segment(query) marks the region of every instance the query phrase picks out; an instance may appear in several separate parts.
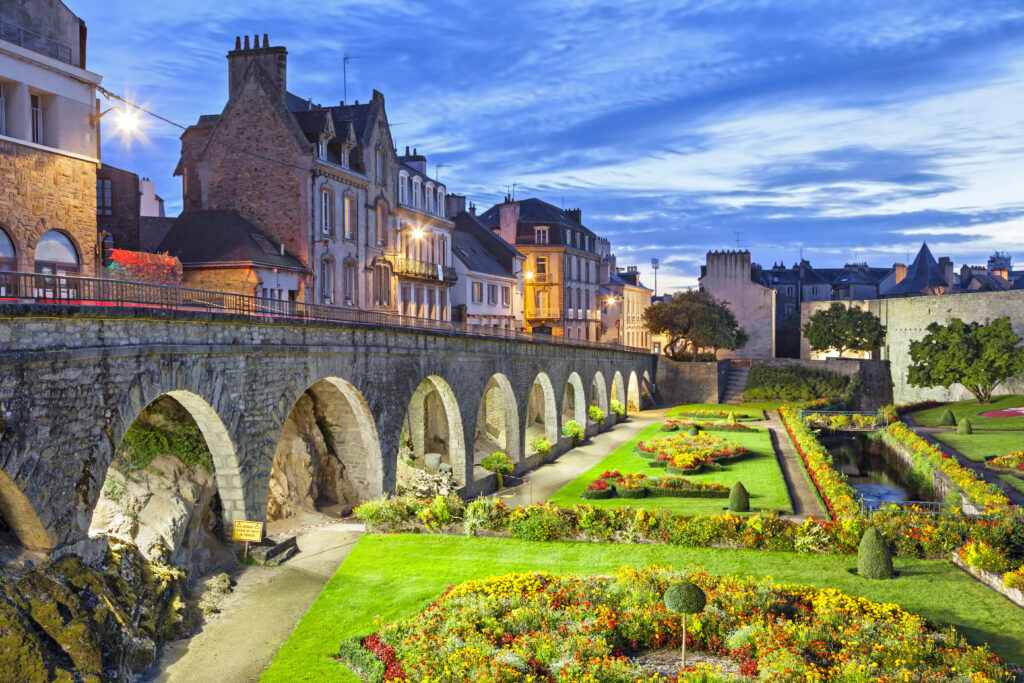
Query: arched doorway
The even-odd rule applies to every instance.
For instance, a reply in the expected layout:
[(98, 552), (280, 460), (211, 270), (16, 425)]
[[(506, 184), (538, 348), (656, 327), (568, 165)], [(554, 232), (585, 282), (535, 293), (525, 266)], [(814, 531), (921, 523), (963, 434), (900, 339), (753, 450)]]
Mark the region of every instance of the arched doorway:
[(576, 372), (572, 372), (567, 380), (562, 402), (562, 420), (563, 424), (570, 420), (574, 420), (584, 427), (586, 424), (586, 397), (581, 378)]
[(30, 550), (47, 550), (52, 547), (52, 540), (40, 520), (36, 512), (27, 498), (17, 485), (4, 471), (0, 469), (0, 544), (5, 545), (17, 543)]
[(474, 464), (479, 465), (483, 458), (497, 451), (504, 452), (514, 464), (521, 460), (521, 445), (518, 412), (514, 393), (507, 377), (499, 372), (490, 378), (486, 386), (478, 408), (474, 442)]
[(537, 452), (532, 443), (537, 437), (544, 436), (552, 446), (557, 444), (559, 436), (559, 422), (554, 391), (550, 379), (546, 373), (540, 372), (532, 384), (527, 404), (524, 429), (527, 455), (531, 455)]
[(627, 391), (627, 402), (626, 404), (628, 412), (639, 411), (641, 408), (641, 399), (638, 379), (635, 371), (631, 371), (630, 373)]
[(413, 469), (424, 470), (429, 474), (450, 473), (459, 487), (466, 484), (464, 433), (458, 403), (450, 386), (444, 379), (435, 374), (424, 379), (417, 387), (413, 394), (403, 421), (398, 452), (398, 485), (403, 485), (403, 464)]
[(610, 398), (621, 404), (624, 408), (626, 404), (626, 390), (621, 373), (619, 371), (615, 371), (612, 382)]
[(306, 513), (318, 512), (334, 517), (344, 516), (361, 503), (383, 492), (383, 464), (375, 422), (363, 397), (352, 384), (338, 377), (328, 377), (313, 383), (296, 401), (285, 422), (276, 448), (269, 481), (267, 520), (272, 521)]
[(162, 394), (143, 409), (125, 432), (108, 469), (99, 499), (93, 510), (89, 532), (91, 536), (108, 534), (133, 542), (147, 559), (162, 558), (193, 573), (201, 574), (231, 566), (236, 562), (232, 549), (223, 541), (234, 520), (245, 518), (244, 492), (234, 447), (226, 428), (214, 409), (200, 396), (183, 389)]
[[(603, 375), (600, 371), (596, 371), (591, 384), (588, 406), (597, 406), (606, 417), (609, 413), (608, 396), (608, 392), (606, 383)], [(592, 420), (589, 424), (595, 424)]]

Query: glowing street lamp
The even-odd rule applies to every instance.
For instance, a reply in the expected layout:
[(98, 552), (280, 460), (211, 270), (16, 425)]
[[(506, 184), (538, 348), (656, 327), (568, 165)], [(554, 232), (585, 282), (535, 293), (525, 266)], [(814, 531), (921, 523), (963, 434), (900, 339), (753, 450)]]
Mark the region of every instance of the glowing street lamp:
[(423, 238), (424, 234), (424, 231), (420, 228), (415, 228), (412, 232), (412, 237), (415, 239), (419, 239)]
[(525, 274), (525, 279), (529, 281), (533, 279), (534, 275), (535, 274), (531, 271), (526, 271)]

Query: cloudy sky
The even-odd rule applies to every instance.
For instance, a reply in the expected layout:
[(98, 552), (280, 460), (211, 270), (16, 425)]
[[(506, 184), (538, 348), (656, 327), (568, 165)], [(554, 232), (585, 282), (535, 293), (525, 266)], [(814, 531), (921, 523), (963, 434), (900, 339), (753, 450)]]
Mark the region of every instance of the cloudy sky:
[[(1008, 1), (700, 0), (659, 4), (648, 0), (478, 2), (370, 0), (313, 3), (275, 0), (181, 0), (149, 3), (136, 0), (65, 0), (89, 28), (89, 68), (104, 76), (104, 85), (183, 125), (222, 109), (227, 96), (226, 54), (239, 34), (265, 33), (289, 51), (289, 91), (326, 105), (342, 99), (342, 56), (358, 56), (349, 64), (348, 99), (366, 101), (374, 88), (384, 93), (397, 146), (417, 146), (451, 191), (466, 194), (483, 211), (515, 183), (517, 197), (537, 196), (557, 205), (582, 208), (585, 225), (612, 240), (620, 265), (638, 264), (650, 287), (650, 258), (660, 257), (659, 290), (694, 284), (706, 250), (742, 247), (763, 265), (806, 257), (815, 265), (832, 266), (855, 260), (883, 266), (912, 257), (923, 241), (958, 264), (983, 262), (996, 249), (1009, 250), (1024, 267), (1024, 2)], [(127, 145), (105, 130), (104, 161), (153, 178), (172, 215), (180, 211), (180, 182), (171, 175), (177, 160), (180, 130), (151, 119), (144, 140)]]

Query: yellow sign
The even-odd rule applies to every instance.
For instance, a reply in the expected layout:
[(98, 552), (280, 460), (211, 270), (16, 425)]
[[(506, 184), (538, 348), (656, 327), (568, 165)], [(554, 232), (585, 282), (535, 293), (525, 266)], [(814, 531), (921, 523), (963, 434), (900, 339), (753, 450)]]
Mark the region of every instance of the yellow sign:
[(235, 520), (233, 528), (233, 540), (259, 542), (262, 540), (262, 530), (263, 522), (245, 521)]

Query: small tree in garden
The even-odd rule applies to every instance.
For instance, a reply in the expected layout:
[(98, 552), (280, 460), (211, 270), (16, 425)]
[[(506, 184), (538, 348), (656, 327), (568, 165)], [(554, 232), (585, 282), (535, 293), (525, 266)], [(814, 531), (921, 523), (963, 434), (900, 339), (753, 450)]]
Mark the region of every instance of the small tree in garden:
[(700, 432), (699, 428), (695, 425), (691, 425), (688, 430), (688, 435), (693, 436), (697, 436)]
[(957, 434), (973, 434), (973, 428), (971, 423), (968, 418), (964, 418), (960, 420), (957, 426)]
[(730, 491), (728, 508), (730, 512), (750, 512), (749, 499), (749, 494), (741, 482), (737, 482)]
[(941, 415), (938, 424), (941, 426), (956, 426), (957, 422), (955, 416), (951, 410), (952, 409), (947, 408)]
[(669, 301), (655, 304), (645, 309), (643, 315), (644, 323), (653, 334), (664, 334), (669, 340), (664, 349), (665, 355), (678, 360), (696, 360), (699, 349), (710, 349), (716, 353), (720, 349), (734, 350), (744, 347), (750, 336), (739, 326), (734, 315), (727, 305), (706, 292), (697, 289), (674, 294)]
[(503, 475), (511, 474), (513, 470), (513, 465), (505, 453), (501, 452), (495, 452), (481, 460), (481, 467), (496, 474), (497, 482), (497, 486), (499, 490), (503, 488)]
[(893, 579), (893, 564), (890, 550), (884, 538), (877, 528), (871, 527), (863, 534), (858, 551), (858, 574), (863, 577), (873, 579)]
[(981, 403), (988, 403), (995, 388), (1001, 383), (1024, 373), (1024, 347), (1019, 346), (1021, 338), (1013, 332), (1009, 317), (1002, 317), (985, 324), (973, 322), (966, 323), (956, 317), (944, 326), (934, 322), (928, 325), (926, 335), (921, 339), (910, 343), (910, 356), (913, 363), (908, 370), (908, 384), (918, 387), (948, 387), (954, 384), (961, 384)]
[(565, 436), (571, 437), (574, 446), (579, 444), (583, 439), (585, 433), (583, 427), (575, 420), (568, 420), (563, 424), (561, 432)]
[(845, 351), (873, 351), (881, 348), (885, 339), (886, 329), (878, 317), (869, 311), (859, 308), (845, 305), (834, 301), (828, 309), (820, 310), (811, 315), (807, 323), (802, 328), (803, 335), (808, 341), (812, 350), (819, 351), (837, 350), (841, 359)]
[(737, 425), (737, 420), (735, 412), (730, 411), (727, 416), (726, 423), (730, 425)]
[(682, 667), (686, 667), (686, 639), (687, 631), (686, 618), (687, 614), (695, 614), (701, 612), (706, 604), (706, 595), (702, 589), (690, 581), (680, 581), (668, 587), (664, 595), (664, 604), (669, 611), (682, 615)]

